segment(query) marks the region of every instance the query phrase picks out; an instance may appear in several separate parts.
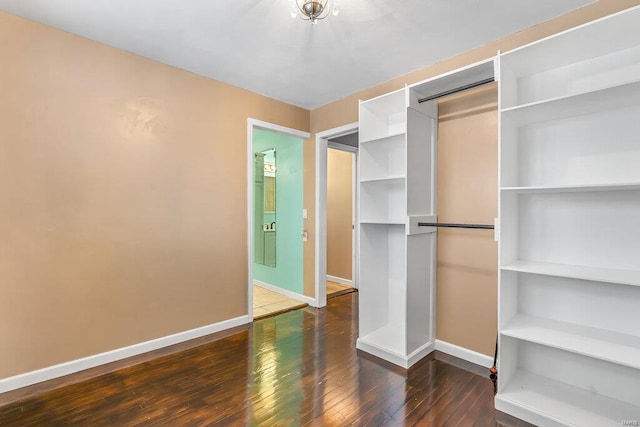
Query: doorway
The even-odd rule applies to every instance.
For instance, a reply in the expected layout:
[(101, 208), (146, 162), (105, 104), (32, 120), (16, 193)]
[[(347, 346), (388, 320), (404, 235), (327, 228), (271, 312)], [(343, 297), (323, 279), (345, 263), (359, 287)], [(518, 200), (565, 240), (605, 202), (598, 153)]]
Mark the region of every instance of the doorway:
[(294, 306), (309, 303), (311, 299), (303, 295), (302, 193), (303, 185), (302, 144), (308, 133), (248, 118), (247, 168), (248, 256), (248, 310), (250, 317), (254, 318), (255, 297), (254, 290), (256, 286), (265, 291), (257, 294), (271, 300), (260, 302), (258, 313), (282, 311), (287, 301)]
[(319, 307), (326, 306), (327, 294), (337, 295), (353, 291), (358, 286), (357, 251), (357, 185), (358, 122), (319, 133), (316, 136), (316, 265), (315, 289), (316, 299)]

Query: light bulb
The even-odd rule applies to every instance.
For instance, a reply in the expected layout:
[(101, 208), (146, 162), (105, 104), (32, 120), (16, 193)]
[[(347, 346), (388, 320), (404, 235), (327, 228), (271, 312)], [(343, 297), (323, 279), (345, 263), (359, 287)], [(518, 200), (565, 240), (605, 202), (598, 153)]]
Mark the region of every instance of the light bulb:
[(334, 0), (334, 3), (332, 11), (333, 16), (337, 16), (339, 13), (338, 4), (337, 0)]
[(310, 19), (312, 24), (314, 25), (317, 24), (317, 19), (314, 17)]

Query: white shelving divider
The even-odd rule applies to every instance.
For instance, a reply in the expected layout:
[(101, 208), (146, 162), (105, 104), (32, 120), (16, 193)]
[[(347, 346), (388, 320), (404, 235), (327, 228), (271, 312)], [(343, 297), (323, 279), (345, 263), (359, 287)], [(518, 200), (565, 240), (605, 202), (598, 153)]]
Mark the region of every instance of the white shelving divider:
[(418, 222), (436, 222), (435, 172), (437, 149), (437, 104), (435, 100), (420, 102), (423, 98), (494, 77), (496, 63), (493, 59), (442, 75), (376, 98), (360, 102), (359, 191), (359, 246), (360, 250), (359, 329), (357, 348), (405, 368), (409, 367), (435, 349), (435, 272), (436, 228), (418, 226)]
[(635, 7), (500, 55), (500, 180), (499, 377), (495, 408), (538, 425), (619, 426), (624, 421), (640, 422), (640, 260), (640, 64), (640, 7)]

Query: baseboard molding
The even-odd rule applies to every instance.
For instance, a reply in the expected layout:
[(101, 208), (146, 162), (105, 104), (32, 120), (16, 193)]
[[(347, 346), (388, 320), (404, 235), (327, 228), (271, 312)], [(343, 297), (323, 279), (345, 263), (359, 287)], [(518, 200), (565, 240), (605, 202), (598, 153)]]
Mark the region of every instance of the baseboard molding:
[(377, 357), (404, 368), (407, 369), (420, 360), (435, 350), (435, 342), (430, 342), (426, 343), (408, 355), (404, 355), (394, 352), (370, 342), (359, 338), (356, 343), (356, 348), (371, 354)]
[(436, 340), (435, 345), (436, 350), (481, 366), (488, 368), (493, 367), (493, 361), (492, 357), (470, 350), (460, 346), (439, 340)]
[(250, 323), (250, 316), (244, 315), (239, 317), (152, 340), (67, 362), (0, 380), (0, 393), (4, 393), (41, 382), (50, 380), (134, 356), (218, 332), (235, 327)]
[(297, 300), (308, 304), (313, 307), (318, 307), (316, 299), (288, 290), (279, 287), (271, 284), (254, 279), (254, 284), (265, 289), (269, 290), (274, 292)]
[(346, 279), (340, 277), (329, 275), (327, 274), (326, 276), (327, 280), (346, 285), (354, 287), (353, 286), (353, 282), (352, 280)]
[(408, 355), (407, 360), (408, 358), (408, 364), (407, 368), (411, 367), (414, 364), (429, 354), (435, 351), (435, 342), (431, 341), (426, 343)]

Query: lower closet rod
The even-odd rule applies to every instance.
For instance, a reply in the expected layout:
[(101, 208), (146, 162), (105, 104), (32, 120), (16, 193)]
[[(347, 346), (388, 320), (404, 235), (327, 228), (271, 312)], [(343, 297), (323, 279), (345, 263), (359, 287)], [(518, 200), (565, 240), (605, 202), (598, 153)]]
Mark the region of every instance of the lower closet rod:
[(478, 224), (467, 224), (445, 223), (434, 223), (418, 222), (418, 226), (431, 227), (435, 227), (458, 228), (481, 229), (494, 229), (494, 225)]

